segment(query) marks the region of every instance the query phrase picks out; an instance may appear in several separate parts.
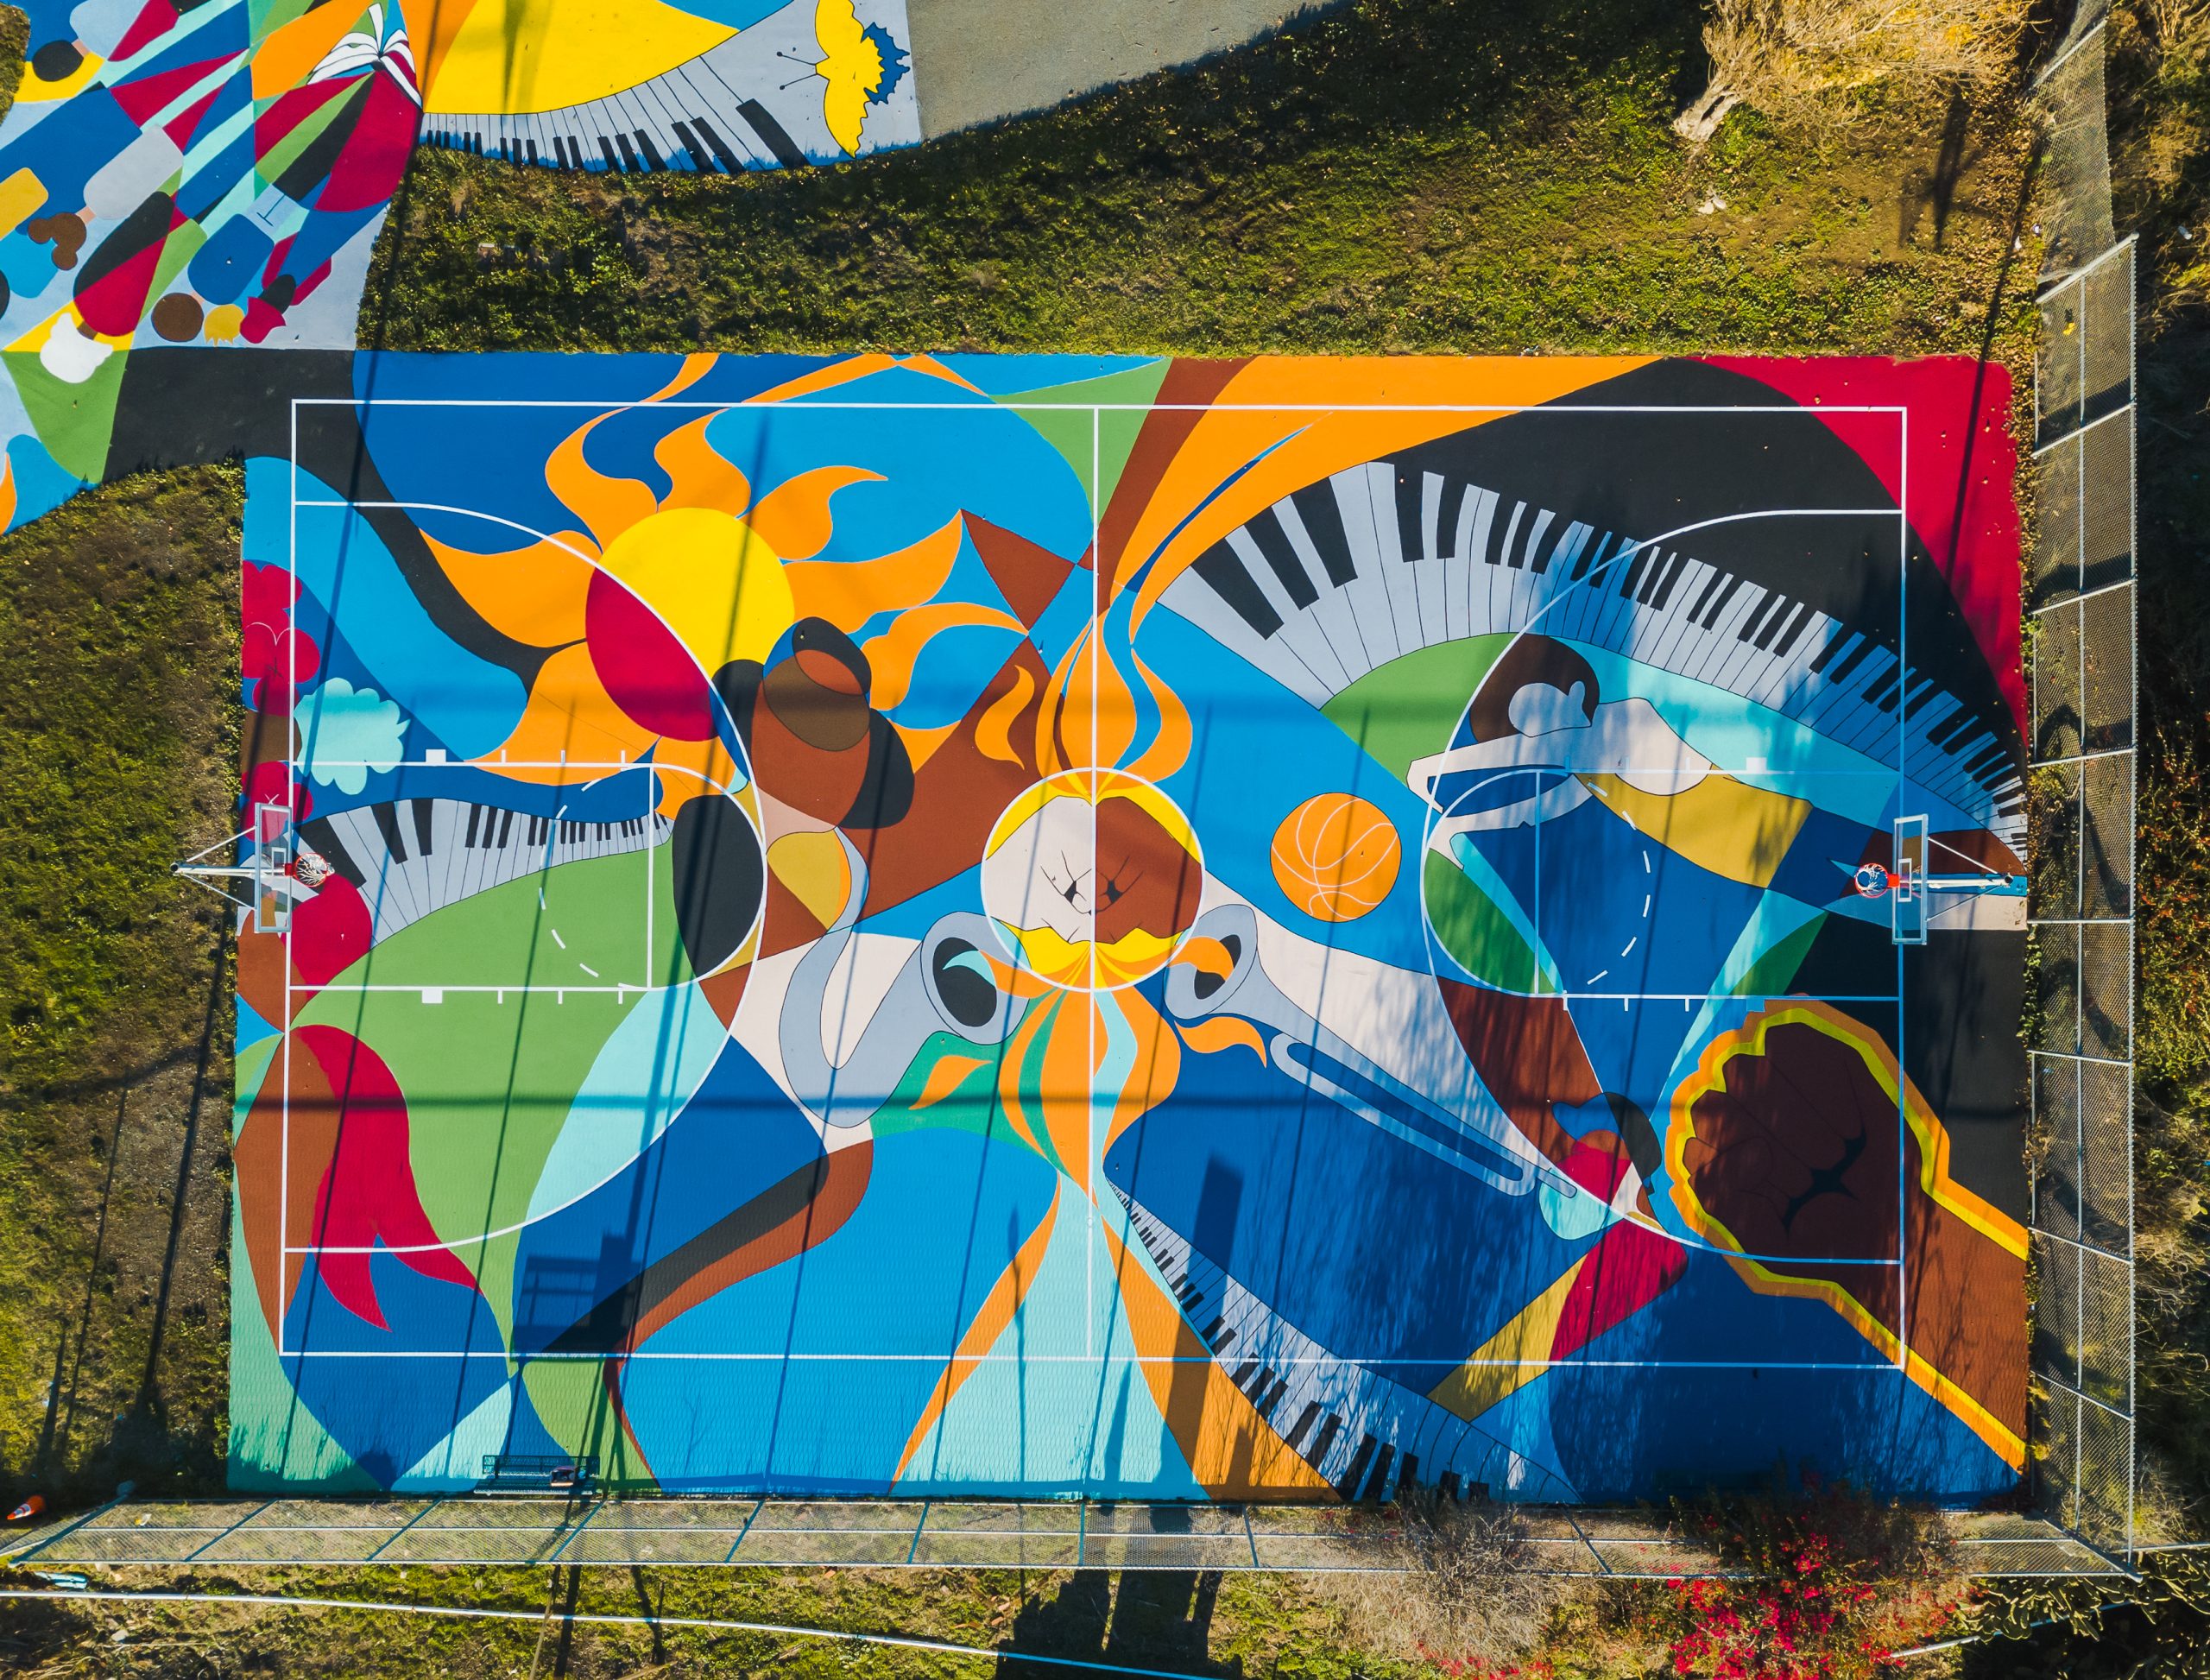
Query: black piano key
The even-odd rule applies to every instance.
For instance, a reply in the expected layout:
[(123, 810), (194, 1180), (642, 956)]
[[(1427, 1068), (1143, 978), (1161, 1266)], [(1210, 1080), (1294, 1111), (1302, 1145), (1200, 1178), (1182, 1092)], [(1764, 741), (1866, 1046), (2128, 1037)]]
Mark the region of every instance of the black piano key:
[(1438, 1491), (1446, 1498), (1454, 1501), (1462, 1499), (1461, 1480), (1456, 1471), (1444, 1471), (1438, 1480), (1437, 1486)]
[(1700, 622), (1705, 609), (1715, 594), (1728, 580), (1730, 575), (1715, 570), (1706, 582), (1687, 609), (1689, 618), (1695, 622)]
[(1637, 552), (1623, 569), (1616, 593), (1624, 598), (1633, 598), (1652, 564), (1654, 552), (1645, 547)]
[(788, 133), (767, 109), (755, 100), (747, 98), (738, 105), (738, 113), (760, 136), (779, 163), (788, 168), (805, 167), (809, 161)]
[(1367, 1500), (1377, 1502), (1385, 1497), (1388, 1490), (1390, 1473), (1395, 1456), (1394, 1446), (1383, 1443), (1375, 1456), (1373, 1472), (1365, 1487), (1363, 1495)]
[(1319, 592), (1270, 508), (1251, 521), (1246, 528), (1294, 604), (1301, 609), (1316, 604)]
[(613, 137), (621, 156), (623, 168), (628, 172), (635, 173), (639, 168), (639, 161), (627, 133), (617, 132)]
[(1331, 1412), (1325, 1417), (1309, 1456), (1309, 1462), (1317, 1464), (1324, 1459), (1342, 1426), (1342, 1419)]
[(1830, 682), (1840, 682), (1847, 668), (1876, 645), (1872, 641), (1858, 633), (1853, 632), (1830, 643), (1811, 666), (1815, 673), (1822, 670)]
[(665, 160), (652, 141), (647, 130), (641, 129), (635, 131), (635, 137), (639, 149), (650, 168), (658, 170), (666, 168)]
[(1576, 560), (1570, 574), (1570, 581), (1578, 582), (1605, 561), (1605, 550), (1613, 540), (1610, 533), (1605, 533), (1599, 536), (1595, 542), (1583, 550), (1582, 554)]
[(1262, 1418), (1271, 1419), (1271, 1416), (1286, 1393), (1289, 1385), (1288, 1379), (1276, 1375), (1273, 1379), (1271, 1387), (1263, 1397), (1255, 1402), (1256, 1409)]
[(1986, 747), (1971, 759), (1961, 761), (1961, 767), (1967, 775), (1977, 780), (1984, 780), (1998, 767), (2015, 768), (2009, 748), (1999, 738), (1990, 742)]
[(1736, 631), (1738, 641), (1753, 642), (1769, 628), (1789, 604), (1786, 598), (1776, 592), (1770, 594), (1752, 610)]
[(1897, 673), (1892, 671), (1882, 678), (1877, 685), (1878, 692), (1867, 697), (1869, 703), (1883, 711), (1893, 711), (1902, 692), (1902, 683)]
[(1204, 1339), (1213, 1348), (1216, 1354), (1223, 1354), (1237, 1337), (1238, 1333), (1234, 1328), (1222, 1328), (1224, 1320), (1216, 1318), (1212, 1329), (1206, 1333)]
[(527, 161), (534, 166), (540, 163), (537, 142), (533, 138), (527, 141)]
[(1929, 740), (1931, 744), (1946, 752), (1951, 749), (1973, 730), (1980, 727), (1979, 718), (1967, 709), (1961, 709), (1950, 719), (1947, 720), (1929, 734)]
[(367, 875), (344, 847), (329, 819), (319, 818), (300, 824), (299, 831), (311, 847), (357, 888), (366, 888)]
[(1466, 498), (1474, 493), (1471, 485), (1463, 480), (1445, 478), (1439, 498), (1434, 553), (1439, 557), (1450, 553), (1455, 544), (1459, 521), (1462, 515)]
[(1697, 616), (1696, 622), (1706, 630), (1712, 629), (1733, 596), (1742, 585), (1740, 578), (1730, 574), (1725, 578), (1723, 585), (1713, 597), (1707, 609)]
[(606, 167), (610, 171), (619, 172), (621, 167), (610, 140), (603, 135), (597, 137), (597, 145), (603, 156)]
[(1246, 1360), (1234, 1373), (1231, 1380), (1240, 1391), (1249, 1391), (1254, 1376), (1262, 1379), (1265, 1375), (1262, 1361), (1254, 1356)]
[(465, 849), (475, 849), (477, 844), (477, 833), (483, 813), (483, 807), (471, 804), (470, 807), (469, 818), (465, 831), (464, 843)]
[(1394, 501), (1401, 558), (1407, 563), (1424, 558), (1426, 553), (1422, 511), (1424, 494), (1424, 474), (1399, 470), (1394, 473)]
[(1773, 651), (1779, 637), (1784, 631), (1792, 629), (1798, 622), (1807, 617), (1809, 610), (1803, 603), (1789, 603), (1789, 609), (1785, 614), (1776, 613), (1767, 622), (1756, 639), (1756, 644), (1761, 650)]
[(1298, 1449), (1322, 1409), (1317, 1401), (1310, 1401), (1303, 1409), (1294, 1426), (1285, 1437), (1285, 1443), (1293, 1450)]
[(428, 798), (418, 798), (411, 802), (413, 823), (418, 843), (418, 853), (426, 858), (433, 849), (433, 800)]
[(502, 849), (508, 844), (513, 826), (515, 812), (509, 809), (505, 811), (501, 823), (497, 843)]
[(704, 172), (713, 172), (719, 168), (718, 163), (686, 122), (678, 119), (671, 123), (672, 130), (689, 155), (695, 167)]
[(1653, 560), (1653, 564), (1635, 596), (1639, 604), (1654, 606), (1658, 603), (1658, 591), (1679, 566), (1681, 557), (1676, 551)]
[(1775, 654), (1784, 658), (1791, 655), (1796, 648), (1809, 633), (1819, 615), (1807, 604), (1791, 628), (1784, 632), (1776, 642), (1771, 650)]
[(1417, 1486), (1416, 1475), (1418, 1462), (1418, 1455), (1408, 1453), (1403, 1456), (1396, 1482), (1399, 1490)]
[(1673, 597), (1678, 591), (1689, 569), (1690, 562), (1687, 556), (1677, 553), (1670, 557), (1664, 572), (1659, 579), (1651, 599), (1651, 606), (1660, 613), (1667, 610)]
[(379, 804), (371, 807), (373, 818), (384, 839), (388, 851), (393, 862), (403, 863), (408, 860), (408, 855), (394, 807), (388, 804)]
[[(1335, 1485), (1339, 1496), (1346, 1501), (1354, 1500), (1359, 1497), (1367, 1468), (1373, 1459), (1379, 1443), (1371, 1432), (1365, 1432), (1344, 1474)], [(1324, 1457), (1323, 1449), (1315, 1456)]]
[(1323, 483), (1293, 492), (1291, 498), (1310, 539), (1320, 555), (1332, 585), (1341, 587), (1353, 581), (1356, 574), (1336, 500), (1329, 483)]
[(725, 172), (732, 174), (741, 173), (744, 164), (704, 117), (694, 117), (691, 120), (698, 134), (704, 138), (713, 158)]
[(1195, 562), (1194, 570), (1257, 635), (1269, 639), (1282, 628), (1282, 622), (1239, 558), (1224, 541), (1216, 544)]

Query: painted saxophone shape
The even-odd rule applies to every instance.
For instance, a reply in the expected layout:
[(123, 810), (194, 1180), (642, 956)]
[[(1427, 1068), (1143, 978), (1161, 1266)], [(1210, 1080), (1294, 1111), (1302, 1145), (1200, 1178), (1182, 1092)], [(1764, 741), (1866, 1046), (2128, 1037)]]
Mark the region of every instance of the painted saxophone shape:
[(1014, 1000), (998, 987), (982, 953), (995, 937), (985, 917), (957, 912), (940, 918), (914, 948), (843, 1062), (832, 1062), (823, 1046), (823, 1026), (840, 1006), (830, 992), (836, 971), (854, 935), (867, 889), (866, 866), (857, 849), (839, 831), (853, 883), (834, 924), (807, 952), (793, 972), (779, 1021), (780, 1046), (791, 1092), (819, 1125), (843, 1131), (866, 1125), (893, 1090), (930, 1038), (944, 1030), (980, 1046), (994, 1047), (1008, 1038), (1019, 1017)]

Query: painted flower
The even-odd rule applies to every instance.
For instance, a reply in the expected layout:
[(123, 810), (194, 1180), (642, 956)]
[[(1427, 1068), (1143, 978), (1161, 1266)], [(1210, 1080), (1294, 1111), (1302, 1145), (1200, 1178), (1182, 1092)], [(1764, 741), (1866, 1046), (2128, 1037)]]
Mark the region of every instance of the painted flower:
[(387, 773), (400, 762), (406, 725), (399, 706), (368, 687), (357, 690), (345, 679), (333, 678), (299, 701), (294, 710), (308, 774), (314, 781), (333, 786), (348, 796), (362, 793), (370, 773)]
[(291, 710), (295, 688), (308, 685), (319, 670), (320, 651), (314, 640), (294, 624), (291, 612), (300, 593), (295, 578), (285, 567), (247, 562), (243, 568), (241, 673), (244, 681), (254, 685), (250, 701), (256, 711), (276, 712)]

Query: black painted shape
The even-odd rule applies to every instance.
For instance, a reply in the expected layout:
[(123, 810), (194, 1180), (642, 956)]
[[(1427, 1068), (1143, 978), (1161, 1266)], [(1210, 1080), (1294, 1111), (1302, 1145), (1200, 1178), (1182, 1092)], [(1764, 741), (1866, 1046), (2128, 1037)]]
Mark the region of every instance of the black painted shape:
[(807, 167), (809, 161), (803, 151), (775, 117), (756, 100), (748, 99), (738, 104), (738, 114), (759, 134), (778, 161), (786, 167), (796, 169)]
[(756, 919), (764, 892), (764, 859), (758, 836), (741, 807), (725, 796), (710, 795), (689, 799), (677, 815), (670, 845), (672, 890), (679, 932), (692, 969), (703, 975), (718, 968), (735, 953)]

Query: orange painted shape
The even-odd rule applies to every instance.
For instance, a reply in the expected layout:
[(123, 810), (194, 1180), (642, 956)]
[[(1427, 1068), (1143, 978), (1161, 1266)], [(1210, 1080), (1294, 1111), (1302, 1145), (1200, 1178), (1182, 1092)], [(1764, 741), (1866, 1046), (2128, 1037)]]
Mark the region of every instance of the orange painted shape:
[(1257, 1412), (1138, 1257), (1132, 1255), (1108, 1227), (1100, 1226), (1112, 1257), (1131, 1339), (1138, 1350), (1143, 1377), (1193, 1476), (1214, 1499), (1250, 1499), (1270, 1495), (1333, 1498), (1334, 1489)]
[[(802, 561), (786, 563), (785, 571), (799, 616), (823, 617), (848, 634), (856, 632), (878, 612), (906, 610), (930, 600), (942, 589), (960, 552), (963, 526), (963, 517), (956, 514), (945, 525), (907, 547), (873, 559), (847, 562)], [(789, 553), (768, 539), (779, 553)]]
[(1651, 357), (1433, 357), (1354, 358), (1284, 357), (1257, 359), (1241, 369), (1194, 425), (1132, 527), (1123, 553), (1104, 559), (1103, 574), (1118, 581), (1133, 574), (1155, 551), (1161, 554), (1138, 597), (1137, 623), (1167, 586), (1213, 544), (1285, 495), (1342, 469), (1485, 423), (1503, 410), (1545, 403), (1643, 366)]

